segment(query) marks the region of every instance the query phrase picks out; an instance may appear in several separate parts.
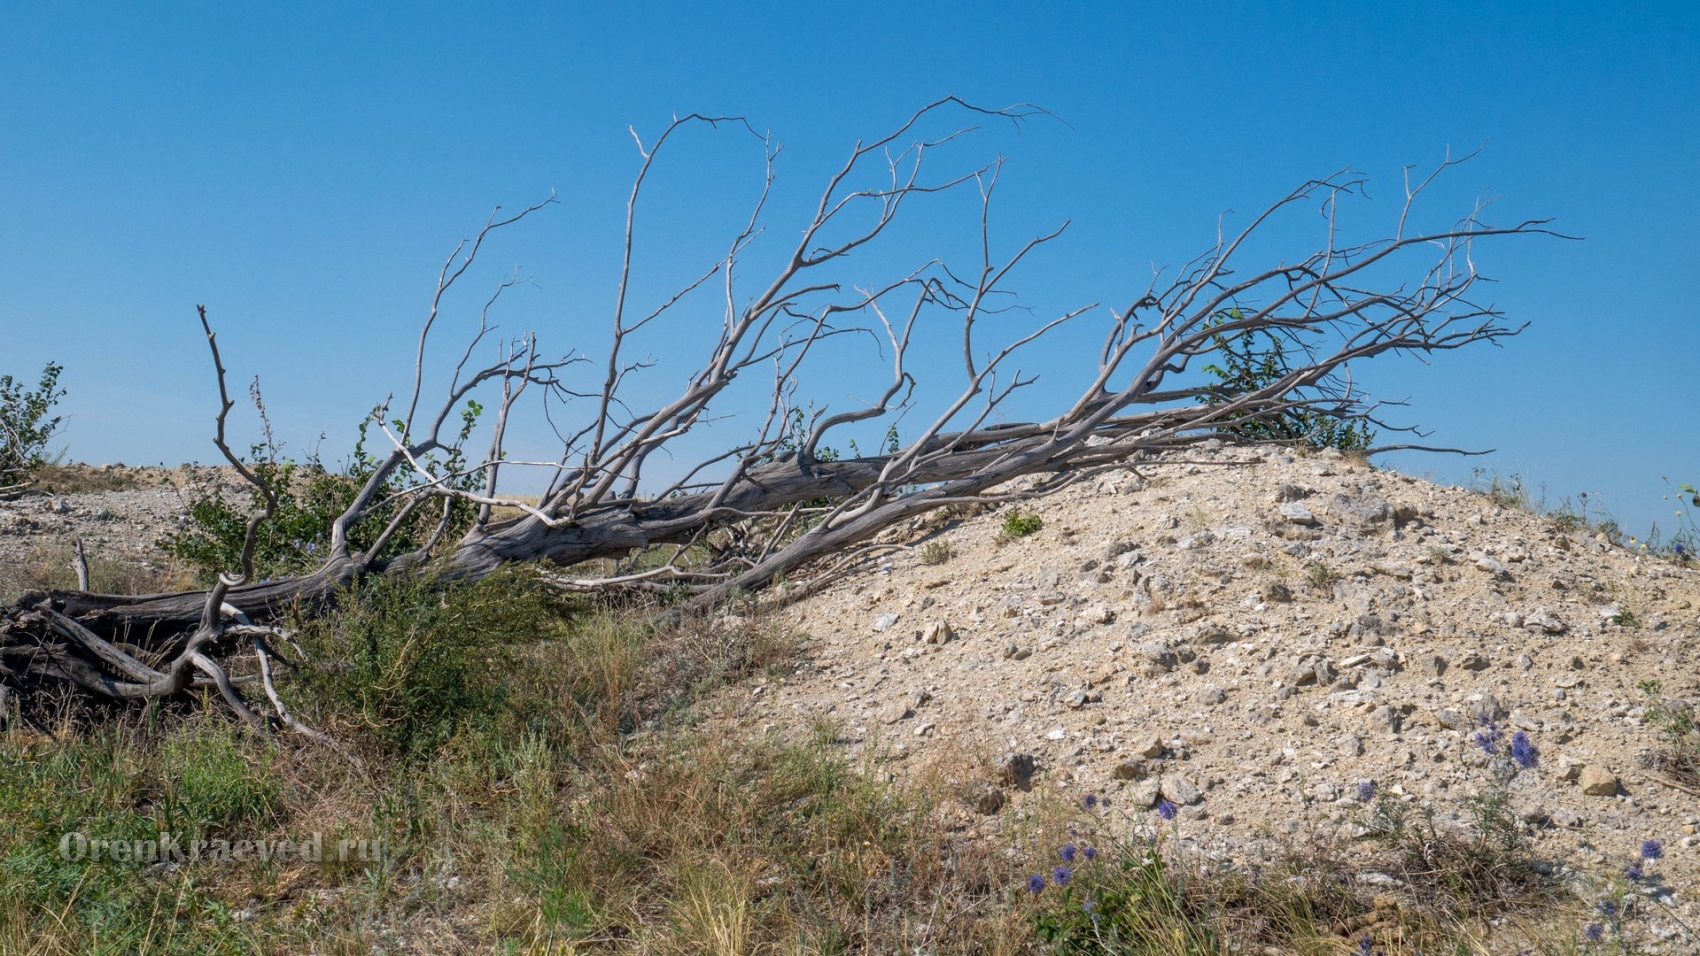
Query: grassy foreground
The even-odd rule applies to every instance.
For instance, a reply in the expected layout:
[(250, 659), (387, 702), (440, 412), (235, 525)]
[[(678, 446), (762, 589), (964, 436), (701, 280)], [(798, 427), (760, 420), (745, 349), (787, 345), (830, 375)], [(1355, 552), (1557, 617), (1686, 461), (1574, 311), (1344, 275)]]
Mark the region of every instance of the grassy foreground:
[(259, 739), (211, 708), (63, 718), (50, 736), (11, 726), (0, 742), (0, 954), (167, 953), (1200, 953), (1572, 953), (1587, 948), (1581, 909), (1535, 877), (1513, 845), (1409, 825), (1378, 843), (1382, 868), (1402, 874), (1410, 892), (1394, 896), (1352, 879), (1361, 865), (1314, 846), (1276, 855), (1255, 871), (1221, 869), (1179, 851), (1181, 823), (1130, 818), (1104, 800), (1057, 795), (979, 818), (960, 799), (984, 768), (965, 755), (952, 773), (916, 773), (902, 786), (872, 758), (851, 757), (833, 726), (754, 739), (729, 716), (728, 685), (794, 668), (795, 639), (771, 624), (689, 621), (660, 627), (636, 614), (563, 603), (517, 573), (444, 592), (385, 582), (352, 594), (339, 614), (300, 626), (302, 665), (284, 689), (298, 715), (343, 743), (342, 753), (299, 738)]

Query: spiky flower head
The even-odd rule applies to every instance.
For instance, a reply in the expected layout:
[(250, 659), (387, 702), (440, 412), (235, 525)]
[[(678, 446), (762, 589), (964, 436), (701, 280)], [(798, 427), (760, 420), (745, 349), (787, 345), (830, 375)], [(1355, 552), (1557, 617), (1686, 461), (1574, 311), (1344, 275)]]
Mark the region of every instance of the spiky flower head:
[(1167, 799), (1162, 799), (1157, 806), (1156, 810), (1160, 817), (1165, 820), (1173, 820), (1177, 814), (1178, 808), (1174, 803)]
[(1077, 852), (1077, 848), (1072, 842), (1063, 846), (1059, 850), (1059, 855), (1064, 862), (1069, 863), (1074, 862)]
[(1058, 886), (1065, 886), (1069, 883), (1073, 876), (1072, 870), (1066, 866), (1058, 866), (1053, 871), (1053, 879)]
[(1027, 890), (1034, 894), (1039, 894), (1046, 888), (1046, 880), (1043, 875), (1035, 873), (1029, 876), (1026, 881)]
[(1643, 859), (1650, 860), (1657, 860), (1663, 856), (1662, 847), (1660, 842), (1656, 840), (1647, 840), (1642, 844), (1640, 853)]
[(1475, 736), (1475, 743), (1489, 756), (1497, 754), (1497, 746), (1501, 736), (1501, 732), (1491, 720), (1482, 719), (1482, 727)]
[(1512, 758), (1520, 766), (1526, 769), (1534, 767), (1538, 761), (1538, 752), (1524, 731), (1516, 731), (1512, 737)]

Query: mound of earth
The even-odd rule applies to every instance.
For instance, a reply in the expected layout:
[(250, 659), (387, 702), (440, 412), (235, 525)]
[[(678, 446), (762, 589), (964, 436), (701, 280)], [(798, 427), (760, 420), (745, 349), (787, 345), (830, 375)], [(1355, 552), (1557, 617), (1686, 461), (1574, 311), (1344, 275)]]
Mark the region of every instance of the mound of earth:
[[(1466, 798), (1488, 785), (1491, 759), (1476, 738), (1491, 723), (1503, 754), (1519, 731), (1536, 750), (1535, 766), (1512, 779), (1510, 797), (1541, 857), (1575, 869), (1619, 874), (1647, 839), (1663, 841), (1661, 868), (1678, 912), (1697, 912), (1683, 891), (1700, 873), (1700, 795), (1653, 767), (1667, 740), (1650, 719), (1645, 681), (1658, 681), (1666, 698), (1700, 697), (1700, 571), (1615, 545), (1592, 528), (1497, 505), (1490, 497), (1374, 469), (1335, 452), (1306, 455), (1208, 443), (986, 515), (917, 521), (869, 571), (840, 578), (791, 608), (807, 661), (794, 675), (756, 686), (740, 706), (753, 734), (800, 729), (823, 717), (837, 722), (850, 745), (880, 750), (899, 774), (950, 765), (972, 768), (951, 825), (991, 828), (1039, 791), (1102, 795), (1135, 814), (1165, 798), (1178, 805), (1186, 840), (1230, 858), (1256, 853), (1259, 841), (1291, 834), (1351, 835), (1362, 822), (1359, 783), (1433, 809), (1440, 821), (1467, 819)], [(1012, 537), (1003, 524), (1016, 511), (1043, 519), (1037, 532)]]
[(191, 487), (212, 477), (224, 477), (215, 469), (186, 466), (174, 469), (161, 466), (133, 467), (120, 464), (56, 466), (45, 488), (0, 502), (0, 564), (20, 565), (67, 553), (74, 540), (81, 539), (90, 555), (110, 560), (148, 565), (162, 560), (155, 542), (187, 521)]

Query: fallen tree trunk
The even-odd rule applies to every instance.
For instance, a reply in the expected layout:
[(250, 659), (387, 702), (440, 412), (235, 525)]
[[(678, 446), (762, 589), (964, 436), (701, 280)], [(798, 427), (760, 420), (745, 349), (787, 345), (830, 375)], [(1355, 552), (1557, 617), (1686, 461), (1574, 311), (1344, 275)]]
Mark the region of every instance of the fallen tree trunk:
[[(1152, 283), (1124, 310), (1106, 309), (1103, 343), (1072, 405), (1041, 421), (990, 425), (1034, 378), (1010, 367), (1021, 350), (1097, 307), (1075, 308), (985, 348), (983, 327), (1004, 318), (1005, 281), (1029, 253), (1061, 236), (1062, 228), (995, 257), (987, 224), (1000, 161), (939, 182), (920, 179), (922, 154), (970, 131), (954, 128), (930, 139), (914, 131), (948, 110), (1019, 121), (1032, 109), (981, 110), (951, 98), (923, 108), (891, 135), (858, 146), (832, 180), (780, 272), (739, 307), (732, 289), (740, 256), (759, 234), (777, 151), (763, 138), (767, 177), (753, 215), (712, 269), (641, 317), (628, 313), (635, 212), (644, 182), (667, 140), (686, 126), (745, 123), (695, 115), (676, 120), (648, 147), (628, 204), (625, 252), (607, 359), (539, 359), (535, 334), (502, 343), (496, 363), (469, 373), (466, 363), (487, 332), (491, 296), (438, 407), (420, 406), (428, 340), (446, 295), (473, 262), (486, 237), (554, 201), (490, 222), (445, 262), (419, 342), (413, 388), (402, 413), (380, 405), (369, 421), (391, 444), (328, 531), (320, 567), (305, 576), (255, 581), (254, 534), (278, 506), (276, 490), (228, 449), (224, 419), (232, 406), (212, 325), (201, 311), (222, 400), (215, 443), (264, 501), (247, 523), (240, 562), (209, 591), (127, 596), (68, 591), (32, 592), (0, 614), (0, 687), (26, 695), (58, 687), (123, 699), (174, 694), (193, 686), (216, 686), (234, 710), (263, 725), (214, 658), (252, 646), (266, 664), (265, 638), (290, 611), (317, 612), (364, 575), (433, 575), (446, 582), (478, 580), (511, 563), (546, 562), (567, 570), (597, 559), (615, 559), (616, 568), (560, 581), (581, 588), (667, 588), (703, 606), (800, 574), (927, 510), (1042, 495), (1108, 468), (1221, 433), (1315, 441), (1317, 423), (1382, 424), (1347, 375), (1348, 364), (1388, 353), (1430, 354), (1516, 335), (1492, 306), (1471, 302), (1478, 239), (1547, 232), (1543, 220), (1493, 227), (1472, 214), (1441, 227), (1417, 229), (1414, 204), (1429, 180), (1408, 187), (1392, 230), (1346, 245), (1335, 212), (1363, 183), (1350, 172), (1306, 183), (1181, 269), (1165, 287)], [(882, 285), (851, 285), (827, 271), (882, 235), (907, 200), (972, 183), (980, 189), (981, 258), (973, 269), (953, 270), (935, 260)], [(725, 283), (723, 318), (701, 366), (677, 396), (640, 411), (621, 391), (650, 364), (625, 358), (635, 337), (654, 327), (713, 278)], [(961, 388), (921, 420), (918, 433), (878, 454), (839, 459), (824, 443), (830, 431), (918, 409), (910, 353), (917, 327), (942, 313), (961, 335)], [(893, 369), (882, 394), (861, 408), (808, 416), (791, 403), (809, 355), (863, 339), (874, 340)], [(645, 467), (724, 406), (734, 381), (769, 367), (774, 379), (751, 439), (660, 486)], [(529, 387), (551, 399), (595, 406), (572, 425), (549, 419), (563, 445), (551, 463), (510, 462), (504, 445), (511, 414)], [(1263, 270), (1240, 270), (1235, 256), (1273, 216), (1320, 201), (1325, 227), (1319, 249)], [(456, 438), (445, 436), (444, 423), (480, 389), (500, 390), (487, 455), (453, 469), (431, 456), (460, 462), (472, 417)], [(458, 540), (449, 534), (449, 508), (426, 543), (390, 558), (401, 522), (429, 501), (474, 506), (478, 517)], [(497, 483), (506, 470), (549, 468), (546, 491), (535, 503), (501, 496)], [(358, 522), (396, 513), (376, 540), (356, 549), (349, 536)], [(636, 571), (618, 562), (658, 546), (674, 548), (659, 565)], [(875, 166), (882, 182), (851, 188), (864, 165)], [(1319, 434), (1356, 441), (1365, 433), (1327, 428)], [(568, 375), (594, 368), (592, 381), (573, 385)], [(841, 325), (846, 316), (869, 317), (863, 326)], [(733, 537), (710, 549), (712, 531)], [(496, 521), (502, 505), (520, 515)], [(288, 720), (274, 692), (276, 720)]]

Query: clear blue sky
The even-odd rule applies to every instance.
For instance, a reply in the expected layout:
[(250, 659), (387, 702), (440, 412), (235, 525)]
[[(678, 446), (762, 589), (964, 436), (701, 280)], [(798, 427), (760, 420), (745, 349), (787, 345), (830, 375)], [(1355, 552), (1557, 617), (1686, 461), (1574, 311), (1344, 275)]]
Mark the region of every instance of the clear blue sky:
[[(1410, 400), (1403, 420), (1433, 428), (1435, 443), (1499, 449), (1490, 459), (1399, 458), (1402, 469), (1459, 481), (1478, 465), (1545, 484), (1556, 497), (1586, 490), (1637, 530), (1664, 514), (1660, 476), (1700, 481), (1700, 335), (1689, 285), (1700, 273), (1700, 4), (1669, 4), (736, 4), (13, 4), (0, 31), (0, 372), (32, 377), (49, 358), (66, 364), (63, 443), (75, 460), (139, 462), (211, 459), (212, 383), (192, 307), (209, 305), (236, 385), (257, 373), (288, 449), (342, 455), (364, 410), (408, 381), (411, 343), (444, 254), (497, 204), (518, 206), (558, 190), (562, 204), (503, 238), (486, 262), (534, 278), (500, 315), (506, 331), (536, 327), (551, 350), (596, 349), (612, 296), (620, 211), (638, 159), (626, 126), (653, 135), (674, 112), (740, 113), (785, 144), (774, 233), (793, 236), (800, 204), (856, 137), (882, 132), (920, 104), (950, 92), (987, 104), (1038, 102), (1066, 121), (990, 131), (960, 156), (1008, 155), (998, 227), (1009, 242), (1072, 218), (1070, 232), (1023, 275), (1037, 308), (1129, 300), (1157, 264), (1178, 264), (1207, 247), (1221, 212), (1249, 213), (1307, 178), (1350, 165), (1373, 177), (1371, 215), (1393, 215), (1401, 168), (1486, 145), (1436, 197), (1448, 217), (1489, 196), (1500, 220), (1549, 215), (1585, 242), (1524, 240), (1483, 248), (1477, 264), (1500, 281), (1491, 298), (1531, 330), (1503, 347), (1440, 356), (1432, 367), (1390, 360), (1356, 370), (1376, 397)], [(692, 135), (663, 177), (639, 290), (651, 295), (719, 250), (759, 178), (759, 147), (747, 135)], [(834, 404), (875, 390), (827, 373), (813, 393)], [(1074, 345), (1065, 338), (1041, 363), (1066, 370)], [(899, 248), (925, 251), (930, 233), (903, 235)], [(658, 358), (683, 361), (670, 339), (655, 346)], [(463, 325), (447, 325), (442, 345), (457, 346)], [(1052, 371), (1046, 387), (1067, 391), (1066, 372)]]

